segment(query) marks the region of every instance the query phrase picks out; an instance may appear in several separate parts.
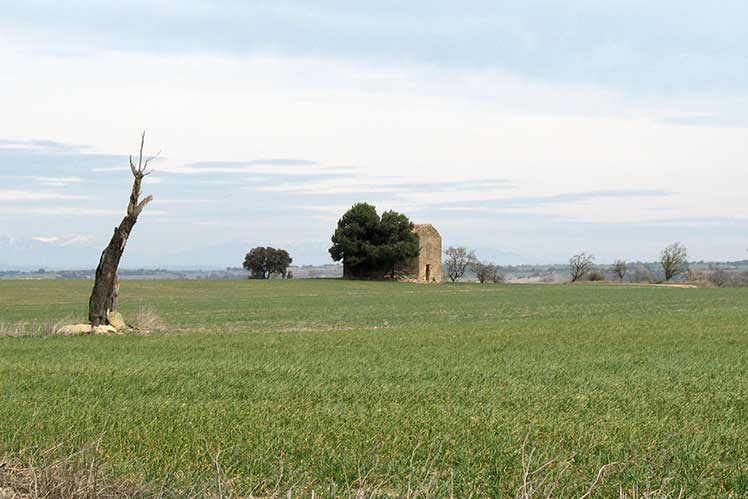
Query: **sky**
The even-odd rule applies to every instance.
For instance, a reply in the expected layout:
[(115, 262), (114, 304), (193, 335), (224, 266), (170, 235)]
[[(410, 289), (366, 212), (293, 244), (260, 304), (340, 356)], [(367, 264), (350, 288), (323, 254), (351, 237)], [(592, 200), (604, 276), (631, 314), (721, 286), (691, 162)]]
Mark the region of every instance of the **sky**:
[(527, 0), (521, 2), (416, 0), (408, 1), (104, 1), (0, 0), (0, 267), (92, 268), (124, 213), (132, 179), (126, 157), (137, 152), (141, 130), (146, 130), (146, 153), (158, 155), (143, 190), (155, 198), (141, 216), (128, 243), (122, 267), (239, 267), (247, 250), (260, 244), (288, 248), (298, 264), (331, 263), (327, 250), (337, 220), (353, 203), (362, 201), (403, 212), (417, 223), (433, 223), (447, 245), (464, 245), (499, 264), (563, 262), (579, 251), (593, 253), (601, 264), (616, 259), (652, 261), (669, 242), (684, 242), (692, 260), (740, 260), (748, 257), (748, 204), (744, 192), (748, 177), (748, 5), (745, 1)]

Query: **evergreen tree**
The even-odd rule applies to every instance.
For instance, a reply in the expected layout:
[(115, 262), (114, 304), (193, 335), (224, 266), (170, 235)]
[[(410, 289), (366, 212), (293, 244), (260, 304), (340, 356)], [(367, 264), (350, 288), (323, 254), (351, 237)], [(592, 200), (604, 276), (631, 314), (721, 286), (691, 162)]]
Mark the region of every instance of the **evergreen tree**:
[(419, 243), (417, 235), (413, 231), (413, 224), (405, 215), (392, 211), (385, 211), (380, 218), (375, 207), (366, 203), (358, 203), (342, 216), (332, 237), (333, 244), (329, 251), (334, 261), (343, 261), (346, 277), (369, 278), (396, 277), (408, 260), (419, 255)]

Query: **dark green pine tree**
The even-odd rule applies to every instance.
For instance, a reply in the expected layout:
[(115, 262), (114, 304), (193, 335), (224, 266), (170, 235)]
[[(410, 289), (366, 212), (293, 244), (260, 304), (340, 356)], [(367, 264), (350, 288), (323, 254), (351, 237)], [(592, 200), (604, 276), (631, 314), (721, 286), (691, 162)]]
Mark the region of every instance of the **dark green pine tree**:
[(386, 211), (380, 218), (375, 207), (366, 203), (357, 203), (342, 216), (332, 237), (332, 246), (329, 250), (333, 260), (344, 262), (344, 276), (351, 278), (371, 278), (396, 277), (408, 260), (417, 256), (419, 252), (418, 236), (413, 231), (413, 225), (405, 215), (392, 211)]

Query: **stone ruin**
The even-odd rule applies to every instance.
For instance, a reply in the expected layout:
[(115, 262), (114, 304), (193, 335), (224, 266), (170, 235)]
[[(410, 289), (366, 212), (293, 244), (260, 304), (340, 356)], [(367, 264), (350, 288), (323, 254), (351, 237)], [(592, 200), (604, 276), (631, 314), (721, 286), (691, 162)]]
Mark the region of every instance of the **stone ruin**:
[(418, 257), (411, 259), (406, 266), (404, 274), (401, 280), (414, 282), (435, 283), (442, 282), (442, 240), (440, 235), (436, 229), (430, 224), (416, 224), (413, 231), (418, 235), (420, 247), (420, 253)]

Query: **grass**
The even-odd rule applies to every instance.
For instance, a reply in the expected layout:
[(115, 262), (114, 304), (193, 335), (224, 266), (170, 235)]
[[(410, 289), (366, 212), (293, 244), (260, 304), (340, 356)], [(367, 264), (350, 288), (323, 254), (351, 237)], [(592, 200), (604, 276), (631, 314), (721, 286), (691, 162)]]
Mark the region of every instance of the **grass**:
[[(673, 289), (652, 287), (591, 285), (423, 285), (312, 280), (290, 281), (124, 281), (120, 292), (125, 320), (146, 308), (157, 311), (172, 332), (114, 337), (0, 337), (0, 454), (16, 462), (47, 463), (96, 444), (97, 462), (105, 464), (109, 476), (135, 483), (164, 484), (178, 491), (200, 484), (257, 495), (292, 490), (294, 495), (390, 495), (436, 497), (581, 497), (594, 485), (593, 497), (748, 497), (748, 289)], [(0, 281), (0, 323), (49, 324), (68, 317), (84, 320), (90, 281)]]

